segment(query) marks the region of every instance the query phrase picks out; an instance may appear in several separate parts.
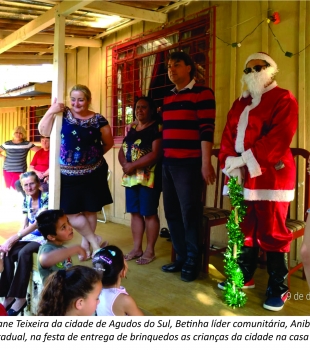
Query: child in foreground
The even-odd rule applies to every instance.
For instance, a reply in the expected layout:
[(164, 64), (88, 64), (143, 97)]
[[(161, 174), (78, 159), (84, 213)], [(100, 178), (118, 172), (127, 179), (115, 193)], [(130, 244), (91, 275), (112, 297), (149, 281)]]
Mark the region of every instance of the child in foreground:
[(80, 245), (76, 245), (69, 247), (64, 247), (63, 244), (69, 241), (73, 238), (73, 229), (69, 222), (67, 217), (61, 209), (59, 210), (47, 210), (38, 215), (37, 220), (38, 229), (47, 242), (39, 248), (38, 255), (38, 268), (43, 285), (46, 279), (52, 272), (71, 267), (72, 264), (71, 255), (82, 255), (86, 260), (86, 252)]
[(77, 265), (65, 270), (58, 270), (57, 272), (53, 272), (46, 280), (46, 282), (41, 294), (38, 309), (38, 316), (90, 316), (94, 314), (99, 301), (99, 296), (102, 286), (99, 274), (93, 269), (89, 267)]
[(136, 303), (132, 297), (128, 295), (125, 288), (121, 286), (121, 279), (126, 277), (127, 269), (127, 265), (122, 252), (117, 246), (110, 245), (99, 250), (94, 256), (92, 261), (94, 267), (101, 275), (101, 280), (103, 287), (99, 297), (100, 301), (99, 305), (97, 307), (96, 312), (97, 316), (145, 316), (138, 307)]

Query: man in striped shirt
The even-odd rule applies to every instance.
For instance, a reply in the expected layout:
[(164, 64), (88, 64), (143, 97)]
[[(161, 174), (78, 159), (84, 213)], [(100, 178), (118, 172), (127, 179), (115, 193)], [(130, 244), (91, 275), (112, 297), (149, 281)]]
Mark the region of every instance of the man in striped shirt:
[(198, 275), (200, 264), (199, 231), (202, 218), (202, 207), (201, 200), (203, 180), (208, 184), (214, 183), (215, 174), (211, 161), (211, 153), (213, 142), (215, 119), (215, 100), (213, 91), (209, 88), (197, 84), (194, 79), (195, 71), (195, 64), (185, 52), (173, 52), (170, 56), (168, 63), (168, 77), (176, 85), (165, 98), (162, 110), (163, 122), (163, 148), (164, 152), (163, 165), (163, 194), (165, 214), (172, 240), (173, 246), (177, 255), (176, 261), (161, 268), (165, 272), (181, 272), (181, 280), (188, 282), (195, 280)]

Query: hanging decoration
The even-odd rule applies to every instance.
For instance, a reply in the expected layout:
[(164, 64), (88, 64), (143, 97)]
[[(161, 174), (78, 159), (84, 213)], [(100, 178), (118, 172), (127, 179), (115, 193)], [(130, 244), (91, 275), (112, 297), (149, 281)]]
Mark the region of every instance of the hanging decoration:
[[(268, 23), (270, 23), (270, 21), (274, 23), (272, 24), (279, 24), (281, 20), (280, 21), (280, 16), (278, 12), (274, 12), (273, 14), (268, 17), (267, 22)], [(269, 18), (269, 22), (268, 20)]]
[[(275, 40), (277, 41), (278, 45), (285, 56), (290, 58), (301, 53), (309, 47), (310, 47), (310, 43), (304, 48), (298, 52), (294, 53), (287, 51), (284, 50), (280, 42), (273, 31), (270, 25), (271, 21), (275, 25), (280, 23), (281, 22), (279, 13), (278, 12), (274, 12), (274, 13), (266, 18), (266, 21), (271, 32)], [(265, 20), (262, 20), (255, 28), (240, 41), (238, 42), (229, 43), (220, 38), (220, 37), (216, 36), (216, 38), (229, 46), (233, 47), (234, 48), (239, 48), (241, 47), (241, 43), (248, 37), (253, 34), (256, 30)]]
[(244, 198), (242, 192), (242, 188), (238, 183), (238, 178), (231, 177), (228, 183), (230, 201), (233, 208), (230, 215), (226, 226), (228, 230), (228, 244), (227, 249), (224, 255), (225, 273), (227, 278), (225, 282), (224, 298), (226, 302), (226, 304), (234, 308), (244, 306), (247, 300), (246, 294), (242, 290), (243, 285), (244, 283), (242, 271), (237, 263), (237, 258), (244, 244), (244, 236), (239, 225), (242, 221), (246, 213), (246, 207), (244, 203)]

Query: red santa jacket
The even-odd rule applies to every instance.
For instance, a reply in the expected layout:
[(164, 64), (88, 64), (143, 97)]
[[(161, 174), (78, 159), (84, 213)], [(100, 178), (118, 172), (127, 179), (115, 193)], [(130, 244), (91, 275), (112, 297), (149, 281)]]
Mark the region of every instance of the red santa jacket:
[(228, 114), (227, 122), (222, 137), (219, 157), (221, 168), (225, 171), (225, 161), (228, 156), (242, 156), (246, 163), (244, 167), (244, 198), (251, 201), (258, 200), (263, 200), (288, 202), (294, 199), (295, 175), (296, 177), (295, 163), (290, 150), (290, 145), (297, 128), (298, 120), (298, 106), (295, 98), (290, 91), (278, 87), (275, 81), (270, 86), (266, 88), (260, 100), (256, 101), (250, 96), (236, 100)]

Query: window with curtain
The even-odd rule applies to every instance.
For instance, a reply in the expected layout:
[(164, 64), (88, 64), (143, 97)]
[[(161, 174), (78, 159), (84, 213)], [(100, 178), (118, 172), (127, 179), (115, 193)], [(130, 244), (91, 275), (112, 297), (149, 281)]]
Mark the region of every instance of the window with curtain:
[(107, 107), (106, 116), (111, 117), (113, 134), (115, 138), (123, 139), (125, 132), (125, 126), (134, 120), (134, 107), (136, 98), (144, 95), (154, 99), (158, 107), (162, 106), (163, 99), (166, 93), (174, 87), (168, 78), (166, 64), (167, 58), (172, 51), (183, 51), (189, 54), (195, 62), (197, 70), (195, 78), (198, 83), (214, 88), (215, 82), (214, 76), (215, 68), (214, 60), (215, 54), (215, 25), (214, 21), (215, 7), (207, 9), (190, 19), (184, 19), (179, 24), (167, 25), (164, 29), (148, 34), (139, 35), (136, 39), (120, 44), (113, 44), (107, 47), (107, 67), (106, 71), (107, 101)]
[(38, 125), (40, 121), (50, 106), (49, 105), (45, 105), (43, 106), (37, 106), (29, 107), (28, 114), (29, 112), (29, 141), (34, 142), (40, 142), (40, 136), (41, 136), (38, 130)]

